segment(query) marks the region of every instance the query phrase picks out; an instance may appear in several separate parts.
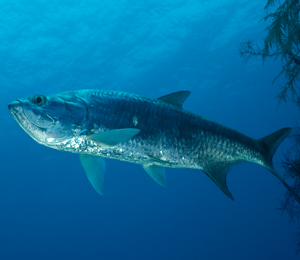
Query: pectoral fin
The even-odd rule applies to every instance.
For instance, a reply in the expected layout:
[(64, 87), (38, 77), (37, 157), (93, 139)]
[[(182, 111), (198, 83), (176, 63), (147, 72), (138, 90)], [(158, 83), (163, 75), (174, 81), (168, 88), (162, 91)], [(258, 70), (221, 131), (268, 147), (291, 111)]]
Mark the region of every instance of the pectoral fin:
[(153, 165), (143, 165), (144, 170), (149, 174), (149, 176), (159, 184), (163, 186), (167, 186), (166, 185), (165, 168), (160, 166), (155, 165), (151, 164)]
[(88, 179), (96, 191), (101, 195), (103, 195), (103, 183), (105, 168), (105, 162), (103, 158), (94, 156), (86, 155), (79, 155), (80, 160)]
[(135, 128), (126, 128), (122, 129), (119, 129), (102, 132), (94, 134), (87, 135), (87, 139), (92, 140), (100, 145), (105, 146), (114, 146), (127, 141), (140, 132), (140, 130)]

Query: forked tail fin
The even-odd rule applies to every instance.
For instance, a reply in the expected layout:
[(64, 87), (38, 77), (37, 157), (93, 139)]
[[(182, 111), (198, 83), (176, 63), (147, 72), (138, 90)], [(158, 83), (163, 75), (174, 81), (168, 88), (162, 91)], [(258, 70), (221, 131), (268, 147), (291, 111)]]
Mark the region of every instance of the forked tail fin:
[(295, 192), (284, 180), (276, 171), (273, 166), (272, 158), (281, 142), (289, 135), (292, 129), (290, 128), (284, 128), (280, 130), (267, 136), (259, 140), (264, 144), (264, 146), (262, 150), (262, 154), (264, 157), (264, 164), (263, 166), (269, 170), (271, 172), (279, 179), (292, 195), (293, 195), (300, 205), (300, 200), (299, 196)]

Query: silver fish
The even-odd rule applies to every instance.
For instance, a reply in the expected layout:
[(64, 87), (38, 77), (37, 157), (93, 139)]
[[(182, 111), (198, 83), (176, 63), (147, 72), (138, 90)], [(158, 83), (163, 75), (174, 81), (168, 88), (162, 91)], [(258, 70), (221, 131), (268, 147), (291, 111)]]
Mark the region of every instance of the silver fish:
[(229, 128), (182, 109), (182, 105), (189, 95), (190, 91), (181, 91), (164, 96), (157, 99), (153, 99), (130, 93), (108, 90), (78, 90), (65, 92), (53, 95), (40, 95), (16, 100), (8, 105), (9, 110), (14, 118), (27, 134), (40, 144), (59, 150), (78, 154), (87, 176), (92, 185), (99, 194), (103, 195), (103, 181), (105, 166), (104, 158), (110, 158), (140, 164), (151, 177), (162, 186), (166, 186), (165, 175), (165, 167), (200, 169), (214, 181), (217, 185), (229, 198), (234, 199), (226, 185), (226, 175), (232, 167), (244, 162), (256, 163), (264, 167), (274, 174), (295, 197), (300, 204), (300, 200), (297, 195), (280, 176), (273, 167), (272, 158), (278, 146), (289, 134), (292, 128), (284, 128), (261, 139), (256, 140)]

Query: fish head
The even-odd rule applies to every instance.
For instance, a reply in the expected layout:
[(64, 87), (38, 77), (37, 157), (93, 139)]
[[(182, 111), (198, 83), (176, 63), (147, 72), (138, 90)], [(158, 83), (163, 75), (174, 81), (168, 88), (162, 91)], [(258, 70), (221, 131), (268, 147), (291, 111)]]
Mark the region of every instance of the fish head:
[(19, 99), (9, 104), (8, 107), (13, 117), (26, 133), (30, 135), (33, 139), (39, 143), (47, 146), (51, 146), (55, 143), (61, 142), (80, 135), (80, 132), (85, 128), (87, 116), (87, 106), (85, 100), (76, 96), (75, 92), (70, 91), (68, 92), (64, 92), (54, 95), (37, 95), (30, 97)]

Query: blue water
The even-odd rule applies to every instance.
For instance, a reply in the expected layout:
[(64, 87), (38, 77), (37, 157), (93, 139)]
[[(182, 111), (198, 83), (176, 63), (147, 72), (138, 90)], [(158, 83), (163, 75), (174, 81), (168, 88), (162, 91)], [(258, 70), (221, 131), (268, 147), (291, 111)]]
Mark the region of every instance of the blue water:
[[(276, 210), (280, 205), (278, 200), (284, 197), (285, 189), (271, 173), (259, 166), (245, 163), (236, 167), (229, 173), (227, 184), (236, 201), (231, 201), (203, 172), (196, 170), (167, 169), (167, 188), (157, 185), (144, 171), (141, 166), (108, 159), (103, 198), (97, 194), (88, 181), (76, 154), (64, 153), (39, 145), (22, 130), (8, 113), (7, 104), (16, 99), (37, 94), (52, 94), (63, 91), (90, 88), (113, 89), (136, 93), (155, 98), (180, 90), (189, 90), (193, 93), (184, 104), (184, 108), (235, 129), (254, 138), (260, 138), (284, 127), (295, 126), (299, 113), (291, 103), (279, 105), (275, 97), (280, 85), (284, 85), (284, 78), (279, 78), (272, 86), (272, 81), (281, 70), (281, 61), (268, 61), (263, 65), (259, 58), (251, 60), (244, 66), (237, 50), (240, 42), (252, 39), (261, 45), (266, 34), (264, 29), (269, 23), (258, 21), (265, 15), (264, 6), (266, 1), (253, 0), (245, 1), (229, 0), (206, 1), (194, 0), (163, 0), (140, 1), (118, 0), (87, 1), (69, 0), (52, 1), (38, 0), (10, 1), (0, 0), (0, 80), (1, 84), (0, 109), (1, 180), (0, 185), (0, 259), (104, 259), (199, 259), (203, 260), (220, 259), (240, 260), (267, 259), (296, 259), (296, 246), (294, 242), (298, 224), (291, 222), (287, 214)], [(279, 164), (281, 156), (292, 143), (286, 139), (274, 157), (275, 168), (283, 176), (283, 171)]]

